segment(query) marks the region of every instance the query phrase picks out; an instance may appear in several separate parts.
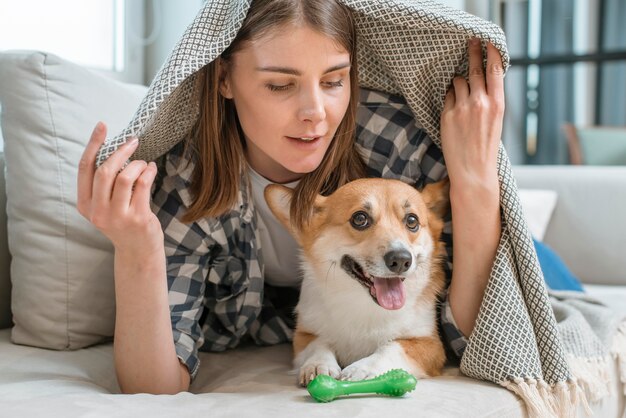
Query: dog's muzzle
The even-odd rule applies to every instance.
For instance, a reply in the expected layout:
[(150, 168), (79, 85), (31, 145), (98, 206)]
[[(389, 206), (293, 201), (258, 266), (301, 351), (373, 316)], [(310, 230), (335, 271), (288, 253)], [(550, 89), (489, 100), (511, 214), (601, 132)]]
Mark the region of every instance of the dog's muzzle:
[[(354, 278), (364, 287), (365, 287), (372, 298), (377, 304), (385, 309), (392, 310), (403, 308), (406, 299), (404, 283), (405, 277), (400, 276), (388, 277), (380, 277), (371, 275), (365, 271), (361, 265), (348, 255), (344, 255), (341, 260), (341, 266), (348, 274)], [(407, 268), (402, 271), (406, 271)]]

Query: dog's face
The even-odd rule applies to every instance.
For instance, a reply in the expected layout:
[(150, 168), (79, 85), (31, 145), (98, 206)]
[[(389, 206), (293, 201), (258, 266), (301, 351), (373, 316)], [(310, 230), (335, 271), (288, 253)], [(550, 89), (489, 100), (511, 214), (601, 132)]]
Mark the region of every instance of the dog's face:
[(314, 280), (323, 280), (325, 286), (337, 292), (358, 290), (360, 297), (370, 298), (384, 309), (395, 310), (403, 307), (407, 299), (417, 297), (430, 284), (432, 289), (431, 267), (434, 260), (444, 256), (445, 250), (439, 239), (443, 226), (442, 216), (448, 207), (448, 181), (427, 185), (422, 192), (398, 180), (372, 179), (361, 179), (346, 184), (327, 197), (318, 196), (315, 202), (315, 209), (309, 222), (301, 229), (293, 228), (289, 218), (289, 207), (292, 191), (286, 187), (275, 185), (267, 186), (265, 196), (269, 206), (278, 219), (288, 228), (302, 247), (305, 260), (305, 269), (312, 269)]

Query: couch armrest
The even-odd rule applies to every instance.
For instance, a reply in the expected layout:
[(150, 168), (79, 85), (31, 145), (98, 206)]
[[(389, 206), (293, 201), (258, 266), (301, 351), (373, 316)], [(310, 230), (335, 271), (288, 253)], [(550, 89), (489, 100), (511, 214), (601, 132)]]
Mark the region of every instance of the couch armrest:
[(589, 284), (626, 285), (626, 217), (626, 166), (515, 166), (513, 169), (519, 188), (532, 189), (554, 189), (558, 195), (557, 204), (543, 241), (550, 246), (562, 257), (566, 264), (582, 282)]
[(12, 326), (12, 319), (10, 305), (10, 295), (11, 291), (10, 276), (10, 257), (8, 248), (7, 229), (6, 202), (6, 192), (4, 171), (5, 169), (4, 158), (4, 154), (0, 151), (0, 329)]

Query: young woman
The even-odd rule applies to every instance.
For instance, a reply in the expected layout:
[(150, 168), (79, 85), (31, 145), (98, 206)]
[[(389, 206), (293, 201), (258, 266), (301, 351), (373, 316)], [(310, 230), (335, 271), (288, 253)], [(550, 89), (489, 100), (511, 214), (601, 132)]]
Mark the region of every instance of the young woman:
[[(96, 154), (106, 135), (104, 123), (98, 123), (80, 161), (78, 180), (78, 210), (112, 241), (115, 251), (116, 320), (114, 350), (117, 377), (123, 392), (175, 393), (187, 390), (198, 369), (197, 349), (224, 350), (249, 337), (260, 344), (285, 342), (291, 338), (290, 315), (283, 312), (289, 305), (289, 289), (297, 289), (297, 245), (266, 209), (261, 190), (270, 182), (286, 184), (296, 189), (292, 212), (297, 222), (305, 222), (316, 193), (327, 194), (348, 181), (373, 172), (370, 163), (359, 156), (356, 113), (359, 97), (356, 62), (356, 36), (349, 10), (333, 0), (254, 0), (238, 36), (220, 57), (199, 71), (195, 81), (200, 100), (200, 116), (189, 137), (166, 154), (157, 181), (157, 164), (137, 160), (123, 166), (137, 147), (137, 139), (131, 139), (98, 168), (94, 165)], [(451, 184), (450, 194), (454, 224), (454, 269), (443, 319), (462, 337), (471, 334), (500, 236), (499, 191), (496, 164), (504, 107), (502, 62), (496, 49), (489, 44), (486, 72), (483, 68), (481, 44), (472, 40), (469, 46), (469, 82), (457, 76), (446, 98), (441, 120), (442, 148)], [(260, 244), (263, 250), (262, 261), (256, 248)]]

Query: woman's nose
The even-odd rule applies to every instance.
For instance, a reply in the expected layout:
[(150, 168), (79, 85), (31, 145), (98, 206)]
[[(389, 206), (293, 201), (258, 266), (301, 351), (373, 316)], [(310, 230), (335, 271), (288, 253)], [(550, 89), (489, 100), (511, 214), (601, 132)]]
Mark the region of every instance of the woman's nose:
[(309, 90), (302, 93), (300, 107), (298, 116), (300, 121), (306, 121), (315, 123), (324, 120), (326, 116), (323, 97), (323, 92), (318, 87), (313, 89)]

